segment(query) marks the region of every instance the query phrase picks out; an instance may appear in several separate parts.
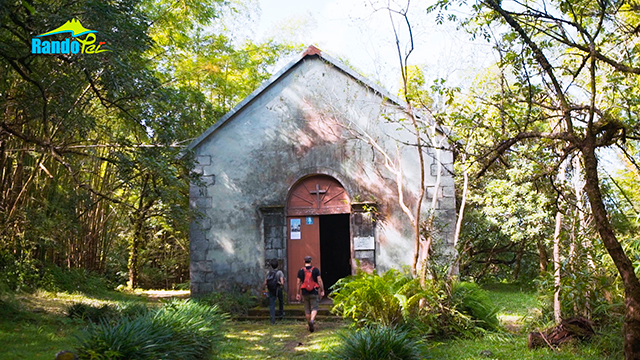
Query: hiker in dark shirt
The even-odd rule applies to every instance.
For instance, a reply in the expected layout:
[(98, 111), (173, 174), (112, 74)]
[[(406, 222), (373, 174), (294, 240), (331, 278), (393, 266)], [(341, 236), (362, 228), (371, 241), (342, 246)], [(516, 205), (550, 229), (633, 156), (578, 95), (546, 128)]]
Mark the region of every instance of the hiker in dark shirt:
[(297, 280), (297, 291), (296, 300), (300, 301), (301, 297), (303, 298), (304, 309), (309, 331), (314, 333), (315, 327), (314, 321), (318, 311), (319, 300), (324, 296), (324, 288), (319, 269), (311, 266), (312, 256), (305, 256), (304, 260), (305, 266), (298, 271)]
[(283, 304), (283, 295), (284, 279), (284, 275), (282, 271), (277, 269), (279, 264), (276, 259), (273, 259), (269, 262), (272, 268), (265, 279), (264, 286), (268, 289), (268, 294), (270, 313), (271, 324), (275, 324), (275, 307), (276, 299), (280, 300), (279, 301), (279, 311), (280, 317), (284, 317)]

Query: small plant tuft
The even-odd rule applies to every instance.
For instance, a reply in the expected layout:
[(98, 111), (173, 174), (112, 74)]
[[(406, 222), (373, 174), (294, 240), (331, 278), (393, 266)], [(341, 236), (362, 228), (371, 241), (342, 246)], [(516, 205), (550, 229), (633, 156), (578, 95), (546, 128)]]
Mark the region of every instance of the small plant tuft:
[(340, 340), (340, 344), (331, 351), (331, 356), (335, 359), (348, 360), (413, 360), (422, 359), (422, 342), (408, 332), (396, 329), (397, 328), (382, 326), (375, 326), (360, 329), (353, 333), (344, 333), (339, 336)]

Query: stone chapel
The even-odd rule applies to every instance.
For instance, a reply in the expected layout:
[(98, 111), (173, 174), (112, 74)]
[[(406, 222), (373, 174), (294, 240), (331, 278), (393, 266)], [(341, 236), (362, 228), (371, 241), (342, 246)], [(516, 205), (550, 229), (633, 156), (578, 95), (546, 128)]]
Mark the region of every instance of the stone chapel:
[[(191, 290), (193, 297), (211, 292), (234, 290), (260, 292), (270, 259), (279, 260), (286, 277), (289, 300), (295, 298), (296, 273), (303, 265), (304, 255), (311, 255), (315, 266), (319, 267), (327, 289), (339, 279), (354, 273), (357, 267), (381, 271), (411, 265), (415, 254), (414, 232), (410, 220), (400, 206), (399, 188), (406, 205), (415, 204), (420, 182), (420, 170), (414, 135), (406, 128), (406, 104), (342, 63), (311, 46), (256, 90), (188, 146), (197, 159), (194, 171), (201, 175), (201, 180), (190, 187), (190, 206), (199, 214), (190, 227), (190, 258)], [(456, 211), (453, 172), (453, 154), (445, 140), (439, 150), (432, 147), (424, 150), (426, 191), (422, 207), (426, 216), (434, 201), (437, 222), (436, 247), (445, 258), (456, 254), (452, 243)], [(445, 137), (440, 128), (436, 137)]]

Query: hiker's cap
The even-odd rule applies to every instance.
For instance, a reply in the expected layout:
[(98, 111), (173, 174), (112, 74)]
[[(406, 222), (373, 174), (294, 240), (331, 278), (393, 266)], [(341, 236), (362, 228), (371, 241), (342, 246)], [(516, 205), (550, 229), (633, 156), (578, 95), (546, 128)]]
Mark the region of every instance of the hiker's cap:
[(305, 256), (304, 261), (306, 263), (310, 263), (312, 261), (312, 257), (310, 256)]

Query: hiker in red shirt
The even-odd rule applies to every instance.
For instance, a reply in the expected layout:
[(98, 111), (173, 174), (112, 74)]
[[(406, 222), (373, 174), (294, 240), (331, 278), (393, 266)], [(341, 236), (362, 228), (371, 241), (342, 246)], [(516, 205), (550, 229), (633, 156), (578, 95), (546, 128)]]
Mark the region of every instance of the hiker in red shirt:
[(296, 296), (296, 300), (300, 301), (301, 297), (303, 298), (304, 309), (309, 331), (314, 332), (315, 328), (314, 323), (318, 310), (319, 301), (324, 295), (324, 288), (319, 269), (312, 266), (311, 264), (312, 260), (311, 256), (305, 256), (304, 260), (305, 266), (298, 271), (297, 282), (297, 286), (298, 292)]

